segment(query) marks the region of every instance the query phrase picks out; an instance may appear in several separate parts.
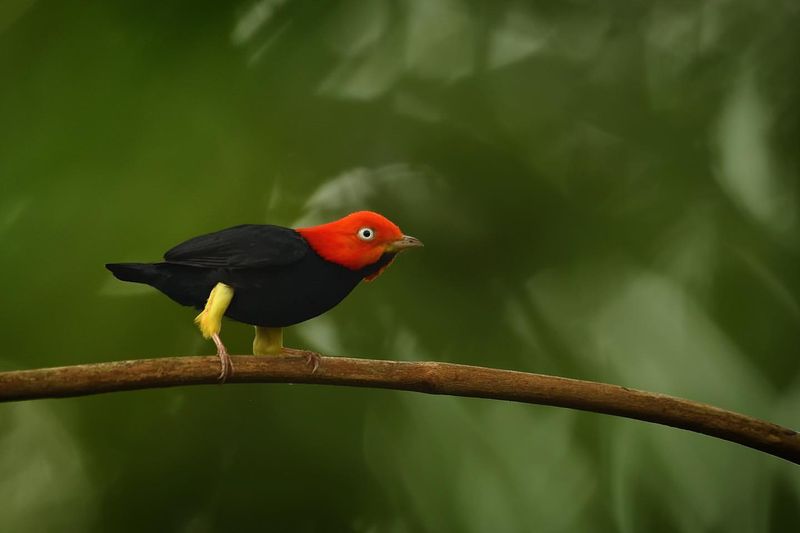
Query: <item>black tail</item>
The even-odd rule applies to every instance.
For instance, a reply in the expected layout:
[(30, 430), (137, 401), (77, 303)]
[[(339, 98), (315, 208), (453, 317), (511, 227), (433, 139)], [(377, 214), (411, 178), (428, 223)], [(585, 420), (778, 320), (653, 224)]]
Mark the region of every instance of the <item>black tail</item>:
[(119, 280), (139, 283), (152, 284), (155, 279), (161, 275), (155, 264), (141, 263), (113, 263), (104, 265)]
[(147, 284), (157, 289), (180, 304), (200, 308), (204, 306), (210, 292), (217, 281), (212, 270), (209, 275), (208, 269), (172, 264), (164, 262), (160, 263), (113, 263), (104, 265), (118, 280)]

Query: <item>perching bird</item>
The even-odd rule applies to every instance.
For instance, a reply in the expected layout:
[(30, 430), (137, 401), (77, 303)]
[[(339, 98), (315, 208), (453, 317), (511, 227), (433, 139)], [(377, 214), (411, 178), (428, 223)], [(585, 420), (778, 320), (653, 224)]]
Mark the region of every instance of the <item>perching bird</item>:
[(254, 355), (274, 355), (282, 350), (282, 328), (308, 320), (333, 308), (349, 294), (361, 280), (371, 281), (380, 275), (403, 249), (423, 246), (418, 239), (403, 234), (394, 223), (374, 212), (359, 211), (333, 222), (313, 227), (293, 229), (270, 225), (245, 224), (189, 239), (166, 252), (162, 263), (114, 263), (105, 265), (119, 280), (150, 284), (178, 303), (202, 310), (195, 320), (205, 338), (214, 339), (222, 368), (219, 379), (223, 383), (232, 369), (228, 353), (219, 336), (223, 316), (255, 326)]

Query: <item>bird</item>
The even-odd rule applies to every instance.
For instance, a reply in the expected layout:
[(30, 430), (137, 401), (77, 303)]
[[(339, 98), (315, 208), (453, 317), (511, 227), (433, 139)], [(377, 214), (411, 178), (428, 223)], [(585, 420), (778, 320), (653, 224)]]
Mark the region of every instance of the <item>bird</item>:
[[(404, 234), (398, 226), (382, 215), (371, 211), (358, 211), (326, 224), (295, 229), (269, 224), (243, 224), (191, 238), (169, 249), (159, 263), (107, 263), (106, 268), (119, 280), (150, 285), (181, 305), (194, 307), (201, 312), (194, 319), (203, 337), (215, 343), (221, 367), (218, 381), (223, 384), (234, 370), (229, 354), (220, 337), (222, 317), (254, 326), (253, 355), (278, 355), (283, 349), (283, 328), (309, 320), (335, 307), (362, 281), (372, 281), (382, 274), (401, 251), (424, 246), (419, 239)], [(312, 355), (307, 362), (316, 370), (320, 360)]]

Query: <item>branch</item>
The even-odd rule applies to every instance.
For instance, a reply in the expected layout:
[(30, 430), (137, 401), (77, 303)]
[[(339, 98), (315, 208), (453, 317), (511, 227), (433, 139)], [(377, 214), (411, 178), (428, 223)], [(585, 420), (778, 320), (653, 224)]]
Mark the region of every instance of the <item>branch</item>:
[[(800, 435), (795, 431), (767, 422), (705, 404), (669, 396), (608, 384), (505, 370), (438, 362), (405, 362), (321, 356), (319, 369), (313, 374), (305, 359), (311, 352), (285, 349), (284, 354), (276, 357), (232, 356), (234, 371), (226, 383), (302, 383), (381, 388), (468, 397), (475, 397), (563, 407), (630, 418), (679, 428), (731, 441), (800, 464)], [(18, 371), (0, 372), (0, 402), (87, 395), (119, 391), (215, 383), (220, 370), (218, 357), (197, 356), (137, 360)]]

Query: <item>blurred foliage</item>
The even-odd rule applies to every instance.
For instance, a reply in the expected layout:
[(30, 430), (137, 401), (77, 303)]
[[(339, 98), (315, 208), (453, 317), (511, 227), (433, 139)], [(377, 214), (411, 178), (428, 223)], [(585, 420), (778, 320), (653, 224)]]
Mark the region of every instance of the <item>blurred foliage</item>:
[[(48, 2), (6, 0), (0, 4), (0, 231), (5, 370), (172, 354), (213, 353), (192, 326), (192, 314), (149, 288), (118, 283), (101, 266), (108, 261), (157, 260), (164, 249), (192, 235), (248, 221), (291, 225), (328, 220), (360, 208), (381, 211), (428, 245), (402, 258), (377, 282), (360, 288), (333, 312), (287, 331), (288, 344), (355, 356), (453, 361), (594, 379), (684, 396), (800, 428), (800, 241), (798, 235), (800, 108), (800, 4), (794, 1), (718, 0), (712, 2), (388, 0), (211, 2)], [(188, 388), (8, 405), (0, 407), (0, 528), (4, 531), (184, 531), (244, 530), (393, 532), (550, 531), (787, 531), (800, 521), (800, 474), (789, 464), (728, 443), (653, 425), (550, 408), (345, 388), (267, 385)], [(228, 322), (222, 334), (233, 351), (249, 350), (251, 328)]]

